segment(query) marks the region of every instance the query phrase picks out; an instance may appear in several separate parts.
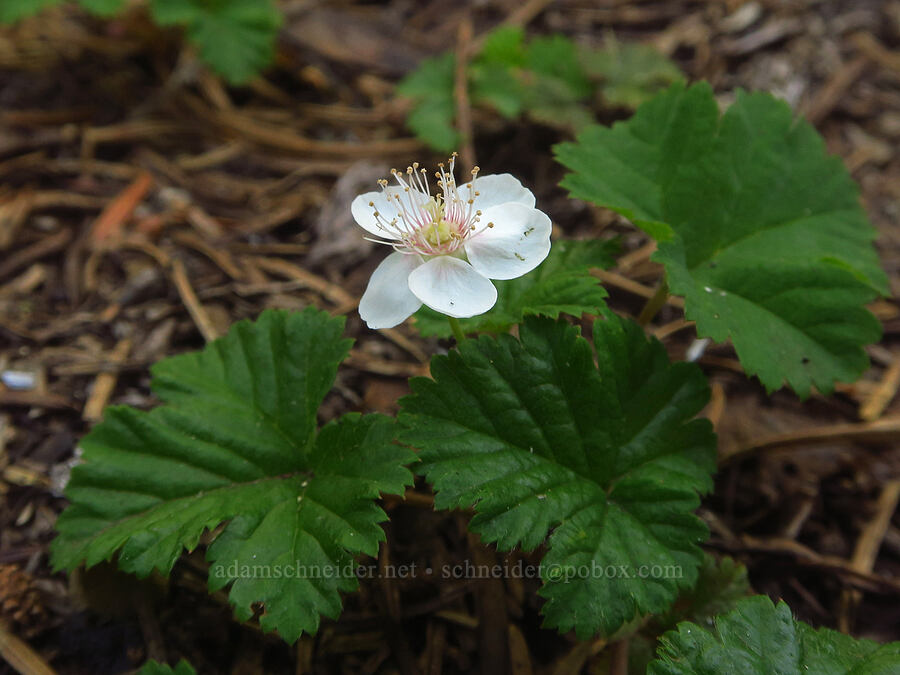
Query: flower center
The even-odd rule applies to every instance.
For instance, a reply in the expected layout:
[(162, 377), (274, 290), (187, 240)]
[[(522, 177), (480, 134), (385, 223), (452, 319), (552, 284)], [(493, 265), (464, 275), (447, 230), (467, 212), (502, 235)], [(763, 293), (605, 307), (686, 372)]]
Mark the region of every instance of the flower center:
[(394, 168), (391, 173), (399, 185), (389, 189), (387, 180), (379, 181), (386, 199), (396, 213), (390, 220), (371, 202), (377, 224), (393, 241), (376, 241), (390, 245), (400, 252), (432, 256), (453, 254), (475, 231), (482, 212), (474, 209), (474, 202), (479, 193), (474, 189), (479, 167), (472, 169), (472, 179), (461, 188), (457, 185), (454, 175), (456, 153), (450, 158), (448, 169), (441, 163), (436, 175), (440, 193), (432, 195), (427, 178), (427, 172), (416, 163), (406, 169), (405, 175)]
[(433, 246), (439, 247), (450, 242), (452, 237), (459, 236), (456, 232), (451, 232), (451, 224), (443, 218), (441, 213), (435, 216), (431, 226), (424, 228), (423, 233), (427, 242)]

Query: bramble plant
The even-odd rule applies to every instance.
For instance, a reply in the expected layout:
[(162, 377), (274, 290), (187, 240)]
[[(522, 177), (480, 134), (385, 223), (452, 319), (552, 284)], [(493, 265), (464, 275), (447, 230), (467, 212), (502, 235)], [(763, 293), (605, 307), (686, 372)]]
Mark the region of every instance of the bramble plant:
[[(160, 26), (180, 26), (184, 29), (188, 39), (197, 49), (202, 60), (232, 84), (243, 84), (255, 76), (273, 60), (278, 32), (282, 22), (282, 16), (273, 0), (149, 0), (150, 17)], [(0, 4), (0, 22), (13, 22), (52, 6), (63, 4), (64, 0), (3, 0)], [(102, 17), (111, 17), (126, 7), (126, 0), (77, 0), (75, 4), (92, 13)]]
[[(785, 604), (747, 595), (746, 570), (729, 559), (716, 561), (701, 550), (709, 532), (695, 511), (713, 485), (717, 441), (711, 422), (699, 416), (711, 397), (705, 375), (697, 364), (671, 361), (664, 347), (637, 323), (611, 312), (591, 268), (611, 266), (617, 245), (606, 240), (549, 242), (550, 224), (529, 191), (510, 175), (487, 176), (456, 185), (452, 160), (436, 193), (419, 180), (418, 165), (396, 175), (399, 185), (359, 196), (351, 209), (359, 225), (394, 249), (374, 274), (359, 311), (372, 327), (394, 326), (411, 315), (423, 335), (455, 336), (456, 348), (432, 358), (430, 376), (413, 378), (396, 418), (350, 413), (318, 429), (317, 411), (350, 347), (341, 336), (343, 321), (311, 308), (301, 313), (269, 310), (198, 352), (165, 359), (153, 367), (153, 388), (163, 404), (147, 413), (117, 406), (83, 439), (84, 463), (74, 469), (52, 554), (57, 570), (117, 558), (120, 568), (138, 575), (169, 572), (182, 551), (196, 549), (205, 535), (210, 590), (227, 588), (238, 619), (251, 620), (253, 604), (263, 605), (259, 626), (291, 642), (341, 611), (341, 594), (355, 590), (354, 556), (375, 555), (384, 536), (378, 495), (403, 493), (417, 471), (434, 489), (436, 509), (473, 509), (469, 529), (500, 550), (540, 551), (544, 625), (585, 639), (630, 640), (632, 663), (654, 675), (730, 673), (884, 673), (900, 671), (900, 643), (883, 646), (796, 622)], [(680, 294), (700, 336), (733, 343), (744, 369), (771, 391), (787, 385), (801, 397), (856, 379), (867, 365), (864, 346), (879, 338), (879, 324), (864, 306), (887, 288), (855, 186), (812, 127), (768, 94), (741, 94), (723, 115), (708, 85), (675, 84), (611, 128), (591, 126), (555, 152), (570, 172), (562, 183), (574, 196), (616, 210), (655, 239), (667, 279), (659, 292)], [(151, 662), (142, 672), (192, 672), (185, 662), (172, 670)], [(586, 336), (569, 317), (594, 316)], [(245, 573), (256, 565), (285, 572), (264, 576)]]

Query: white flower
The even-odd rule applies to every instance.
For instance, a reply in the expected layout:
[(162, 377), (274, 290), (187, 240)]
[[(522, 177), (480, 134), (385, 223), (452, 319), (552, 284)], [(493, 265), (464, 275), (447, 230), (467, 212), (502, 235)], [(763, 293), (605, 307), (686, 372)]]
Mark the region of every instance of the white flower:
[(351, 207), (353, 217), (362, 228), (379, 238), (371, 240), (392, 246), (395, 250), (376, 269), (360, 302), (359, 313), (371, 329), (389, 328), (400, 324), (424, 304), (441, 313), (456, 318), (471, 317), (488, 311), (496, 302), (497, 292), (490, 279), (512, 279), (530, 272), (545, 259), (550, 249), (551, 221), (547, 215), (534, 208), (535, 197), (510, 174), (478, 176), (478, 168), (473, 169), (470, 181), (458, 187), (454, 175), (455, 153), (446, 169), (442, 163), (436, 177), (441, 194), (431, 193), (425, 170), (414, 164), (404, 173), (391, 170), (398, 184), (390, 187), (386, 180), (379, 181), (382, 191), (363, 194), (355, 198)]

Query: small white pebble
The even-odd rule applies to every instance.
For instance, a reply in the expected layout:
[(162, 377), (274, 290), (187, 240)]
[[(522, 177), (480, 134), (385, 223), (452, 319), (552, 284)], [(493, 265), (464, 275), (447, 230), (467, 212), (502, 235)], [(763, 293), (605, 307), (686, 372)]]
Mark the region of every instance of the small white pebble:
[(686, 361), (691, 362), (695, 362), (702, 356), (711, 340), (709, 338), (695, 339), (686, 352)]
[(37, 378), (35, 372), (8, 370), (1, 373), (0, 378), (5, 386), (13, 390), (30, 390), (35, 389)]

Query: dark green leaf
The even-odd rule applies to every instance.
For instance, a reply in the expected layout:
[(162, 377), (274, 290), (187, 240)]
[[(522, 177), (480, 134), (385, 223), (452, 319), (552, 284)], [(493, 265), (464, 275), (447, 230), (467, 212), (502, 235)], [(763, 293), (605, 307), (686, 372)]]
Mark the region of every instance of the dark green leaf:
[(699, 572), (698, 581), (695, 587), (685, 592), (670, 612), (660, 615), (655, 622), (666, 630), (674, 628), (677, 623), (687, 620), (712, 629), (714, 616), (732, 611), (739, 601), (749, 595), (750, 587), (745, 566), (727, 557), (718, 560), (707, 553)]
[(715, 628), (708, 630), (691, 623), (683, 623), (662, 638), (657, 660), (650, 664), (647, 675), (717, 675), (724, 673), (739, 675), (867, 675), (889, 675), (900, 672), (900, 641), (882, 646), (868, 640), (858, 640), (829, 629), (815, 630), (806, 624), (794, 620), (787, 605), (781, 601), (776, 607), (766, 596), (755, 596), (741, 601), (736, 609), (716, 619)]
[(196, 670), (185, 660), (183, 659), (178, 662), (174, 669), (166, 664), (162, 664), (153, 660), (148, 661), (138, 672), (138, 675), (196, 675)]
[(562, 182), (574, 196), (611, 208), (627, 217), (661, 242), (654, 259), (665, 264), (671, 292), (685, 296), (687, 318), (697, 321), (698, 334), (721, 342), (730, 338), (747, 373), (758, 377), (770, 391), (786, 382), (803, 398), (813, 386), (827, 393), (836, 381), (853, 381), (868, 364), (863, 346), (879, 339), (879, 323), (863, 306), (886, 289), (886, 279), (870, 241), (876, 235), (859, 205), (857, 189), (838, 159), (826, 155), (822, 140), (808, 123), (794, 119), (788, 106), (765, 94), (742, 94), (722, 118), (708, 84), (685, 89), (680, 83), (641, 107), (632, 119), (611, 128), (591, 127), (576, 142), (557, 146), (557, 159), (573, 171)]
[(709, 554), (705, 554), (695, 587), (683, 591), (671, 609), (646, 621), (640, 632), (631, 636), (629, 643), (629, 673), (636, 675), (645, 675), (649, 664), (654, 658), (658, 639), (664, 632), (674, 629), (679, 622), (691, 621), (712, 630), (716, 615), (725, 613), (734, 609), (739, 601), (748, 596), (750, 589), (746, 567), (727, 557), (718, 560)]
[[(485, 314), (459, 321), (465, 332), (504, 332), (530, 315), (541, 315), (555, 318), (562, 312), (578, 317), (585, 313), (597, 314), (605, 305), (606, 292), (589, 272), (590, 268), (606, 268), (613, 265), (618, 246), (615, 240), (594, 240), (590, 241), (559, 241), (554, 243), (547, 258), (537, 269), (526, 275), (512, 280), (494, 282), (498, 290), (498, 300), (493, 308)], [(446, 316), (424, 307), (415, 314), (415, 324), (421, 335), (444, 337), (452, 335)]]
[[(312, 309), (299, 314), (266, 311), (256, 323), (242, 322), (202, 351), (169, 358), (154, 366), (154, 389), (165, 404), (146, 413), (125, 407), (108, 408), (104, 421), (82, 440), (85, 463), (75, 468), (66, 493), (72, 504), (58, 519), (59, 535), (52, 545), (54, 568), (74, 568), (83, 561), (89, 566), (117, 555), (121, 569), (144, 577), (155, 569), (168, 574), (183, 549), (194, 550), (202, 534), (228, 522), (209, 549), (211, 589), (232, 585), (230, 597), (242, 619), (251, 617), (251, 602), (265, 603), (262, 628), (277, 631), (289, 642), (318, 628), (319, 613), (335, 617), (340, 609), (339, 591), (355, 588), (356, 580), (349, 566), (355, 553), (376, 554), (384, 514), (372, 501), (381, 492), (399, 492), (410, 478), (403, 466), (415, 457), (392, 441), (395, 426), (387, 417), (350, 415), (316, 433), (316, 409), (332, 385), (338, 365), (349, 349), (350, 340), (341, 339), (343, 320)], [(295, 570), (327, 568), (343, 572), (329, 577), (301, 575)]]
[(518, 546), (531, 550), (550, 538), (542, 566), (545, 623), (561, 630), (575, 629), (582, 638), (599, 631), (609, 636), (639, 613), (664, 611), (679, 591), (695, 582), (702, 553), (697, 545), (707, 536), (705, 525), (692, 514), (701, 493), (711, 487), (715, 440), (707, 420), (692, 420), (709, 398), (703, 374), (692, 364), (669, 364), (664, 348), (655, 340), (648, 341), (637, 325), (610, 314), (594, 323), (594, 338), (599, 360), (595, 368), (589, 343), (570, 325), (549, 319), (527, 318), (520, 329), (520, 341), (506, 335), (466, 341), (448, 355), (433, 357), (430, 378), (411, 380), (412, 395), (401, 401), (402, 440), (420, 449), (425, 475), (436, 487), (436, 508), (476, 508), (470, 528), (503, 550)]

